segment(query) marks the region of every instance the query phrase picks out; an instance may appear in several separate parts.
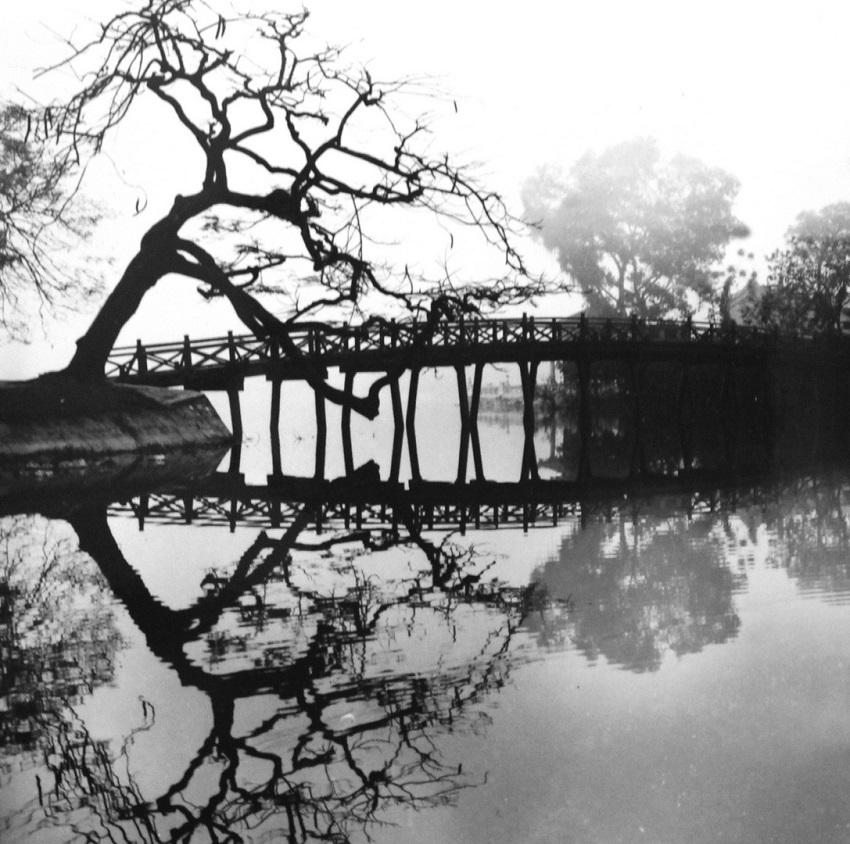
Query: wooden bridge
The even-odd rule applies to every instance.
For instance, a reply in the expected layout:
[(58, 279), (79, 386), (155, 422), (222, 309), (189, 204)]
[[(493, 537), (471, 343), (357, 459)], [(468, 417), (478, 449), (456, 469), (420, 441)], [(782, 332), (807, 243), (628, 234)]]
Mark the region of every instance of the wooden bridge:
[[(684, 469), (693, 462), (687, 413), (692, 388), (689, 372), (701, 364), (720, 368), (723, 386), (717, 404), (724, 421), (724, 436), (730, 464), (734, 462), (737, 419), (736, 373), (745, 367), (760, 369), (765, 386), (759, 412), (765, 414), (765, 431), (771, 430), (771, 370), (792, 367), (812, 374), (814, 380), (846, 379), (850, 357), (850, 338), (843, 335), (791, 336), (736, 325), (722, 326), (688, 320), (682, 322), (594, 319), (575, 318), (478, 320), (436, 323), (377, 321), (355, 327), (317, 323), (293, 325), (285, 338), (244, 335), (174, 343), (116, 348), (108, 360), (106, 375), (122, 382), (228, 391), (234, 440), (242, 440), (240, 394), (247, 376), (263, 375), (272, 385), (270, 426), (274, 475), (281, 474), (279, 431), (282, 381), (326, 376), (328, 368), (338, 368), (344, 375), (343, 395), (354, 396), (354, 376), (363, 372), (410, 373), (406, 411), (403, 407), (398, 378), (389, 379), (394, 431), (389, 482), (397, 482), (406, 432), (412, 480), (421, 481), (415, 422), (420, 371), (432, 367), (452, 367), (456, 370), (461, 429), (457, 481), (466, 481), (470, 448), (477, 481), (485, 480), (477, 427), (484, 365), (515, 363), (520, 371), (525, 444), (519, 481), (537, 478), (537, 461), (534, 453), (535, 397), (539, 363), (547, 361), (573, 362), (575, 368), (579, 434), (582, 442), (581, 477), (590, 472), (586, 447), (592, 437), (591, 366), (600, 362), (621, 362), (630, 373), (635, 425), (639, 441), (648, 398), (642, 397), (642, 368), (651, 363), (676, 363), (680, 368), (677, 402)], [(324, 478), (327, 431), (325, 399), (317, 390), (315, 411), (317, 436), (316, 479)], [(351, 475), (355, 467), (351, 434), (351, 405), (342, 403), (342, 440), (346, 474)], [(846, 401), (847, 384), (828, 390)], [(239, 449), (234, 449), (231, 470), (239, 470)], [(466, 368), (474, 369), (469, 389)]]

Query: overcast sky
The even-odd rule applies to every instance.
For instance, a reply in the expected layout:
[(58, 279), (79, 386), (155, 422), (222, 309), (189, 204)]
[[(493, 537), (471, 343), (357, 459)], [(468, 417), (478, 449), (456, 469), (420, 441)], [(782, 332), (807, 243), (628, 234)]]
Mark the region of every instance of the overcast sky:
[(570, 165), (581, 153), (640, 135), (654, 136), (668, 152), (684, 152), (731, 171), (741, 182), (739, 212), (764, 250), (772, 249), (798, 212), (850, 198), (850, 112), (846, 102), (850, 72), (847, 56), (850, 4), (839, 2), (651, 2), (562, 2), (530, 0), (497, 8), (490, 4), (437, 0), (421, 5), (428, 15), (414, 24), (386, 0), (344, 4), (326, 1), (315, 4), (317, 25), (363, 38), (366, 50), (393, 66), (444, 73), (449, 87), (457, 93), (471, 142), (508, 191), (543, 161)]
[[(386, 0), (312, 0), (310, 30), (322, 40), (351, 45), (351, 55), (368, 61), (377, 77), (431, 76), (459, 106), (437, 124), (443, 142), (482, 163), (486, 178), (509, 197), (517, 197), (521, 182), (542, 163), (569, 165), (584, 152), (638, 136), (655, 136), (666, 153), (683, 152), (728, 170), (742, 182), (736, 211), (753, 232), (748, 248), (760, 256), (779, 245), (784, 232), (799, 212), (850, 198), (850, 110), (845, 103), (850, 77), (846, 40), (850, 27), (850, 4), (827, 0), (802, 3), (745, 1), (701, 3), (600, 0), (554, 4), (549, 0), (532, 0), (500, 6), (471, 0), (430, 0), (422, 5)], [(68, 33), (81, 6), (92, 17), (127, 4), (120, 0), (86, 0), (75, 9), (60, 0), (9, 0), (0, 14), (0, 72), (6, 94), (14, 84), (28, 86), (32, 68), (49, 60), (57, 33)]]

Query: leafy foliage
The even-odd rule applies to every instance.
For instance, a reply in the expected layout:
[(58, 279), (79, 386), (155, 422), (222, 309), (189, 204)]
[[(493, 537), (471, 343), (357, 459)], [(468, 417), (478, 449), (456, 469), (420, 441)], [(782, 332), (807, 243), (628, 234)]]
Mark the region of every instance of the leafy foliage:
[(748, 230), (731, 212), (739, 183), (727, 173), (682, 155), (663, 161), (656, 143), (650, 139), (638, 139), (608, 148), (599, 155), (587, 153), (574, 166), (565, 180), (551, 169), (543, 169), (526, 183), (523, 194), (527, 215), (539, 222), (543, 243), (557, 254), (560, 265), (587, 299), (592, 314), (624, 316), (633, 312), (644, 319), (688, 314), (696, 303), (713, 299), (721, 272), (716, 268), (730, 239), (747, 235)]
[(753, 305), (747, 315), (749, 321), (781, 330), (808, 333), (841, 330), (847, 309), (850, 290), (850, 203), (844, 202), (827, 206), (817, 212), (803, 212), (786, 234), (786, 247), (773, 253), (769, 259), (768, 283), (759, 299)]
[(12, 334), (25, 331), (25, 316), (34, 293), (43, 305), (66, 305), (97, 290), (97, 280), (92, 276), (71, 273), (57, 260), (73, 242), (88, 234), (95, 218), (76, 201), (75, 159), (50, 141), (49, 115), (36, 110), (30, 111), (17, 104), (0, 104), (0, 324)]

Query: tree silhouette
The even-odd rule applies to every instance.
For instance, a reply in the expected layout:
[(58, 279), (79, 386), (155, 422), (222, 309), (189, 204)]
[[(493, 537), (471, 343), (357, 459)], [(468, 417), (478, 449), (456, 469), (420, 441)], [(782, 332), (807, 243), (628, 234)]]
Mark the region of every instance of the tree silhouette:
[[(306, 34), (307, 12), (232, 13), (199, 0), (149, 0), (136, 9), (121, 12), (104, 23), (93, 38), (75, 45), (71, 55), (57, 67), (72, 70), (83, 82), (74, 95), (47, 108), (49, 130), (83, 159), (107, 149), (115, 129), (145, 100), (153, 100), (168, 118), (162, 125), (189, 138), (196, 152), (197, 188), (190, 194), (176, 196), (168, 212), (147, 230), (136, 253), (83, 337), (66, 371), (81, 380), (102, 378), (105, 359), (120, 331), (150, 289), (167, 276), (195, 281), (204, 297), (226, 297), (244, 326), (259, 336), (274, 336), (288, 355), (298, 354), (286, 331), (294, 320), (332, 308), (343, 319), (390, 308), (402, 313), (455, 313), (528, 297), (537, 289), (512, 241), (515, 224), (500, 197), (477, 184), (469, 167), (431, 149), (426, 118), (407, 115), (404, 82), (378, 80), (368, 70), (347, 67), (338, 48), (316, 46)], [(472, 234), (499, 259), (500, 275), (459, 280), (445, 266), (438, 272), (419, 267), (408, 249), (431, 229), (443, 235), (437, 253), (450, 253), (456, 241)], [(410, 220), (400, 249), (381, 242), (396, 236), (386, 222), (404, 211)], [(336, 401), (343, 398), (316, 375), (310, 382)], [(258, 297), (276, 293), (273, 313)], [(374, 413), (374, 402), (354, 405), (360, 412)]]
[(787, 331), (800, 332), (838, 331), (842, 328), (850, 294), (850, 203), (843, 202), (827, 206), (817, 212), (805, 212), (799, 215), (795, 224), (786, 232), (786, 246), (770, 255), (767, 284), (749, 306), (745, 317), (751, 322)]

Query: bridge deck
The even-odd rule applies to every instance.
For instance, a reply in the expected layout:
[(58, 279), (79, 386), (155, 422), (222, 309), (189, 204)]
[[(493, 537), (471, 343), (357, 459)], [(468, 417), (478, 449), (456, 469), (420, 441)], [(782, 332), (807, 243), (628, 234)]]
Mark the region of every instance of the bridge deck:
[(225, 381), (257, 374), (291, 380), (330, 367), (360, 371), (386, 371), (400, 366), (406, 369), (423, 367), (575, 359), (584, 354), (597, 360), (639, 357), (644, 360), (710, 361), (727, 358), (731, 352), (741, 360), (785, 353), (821, 354), (850, 348), (847, 338), (786, 336), (742, 326), (719, 327), (711, 323), (593, 319), (578, 318), (498, 319), (438, 323), (435, 329), (422, 322), (377, 322), (356, 326), (318, 323), (296, 324), (289, 331), (287, 350), (275, 338), (237, 335), (179, 342), (116, 348), (107, 361), (106, 376), (128, 382), (168, 386), (181, 385), (203, 389), (220, 387)]

